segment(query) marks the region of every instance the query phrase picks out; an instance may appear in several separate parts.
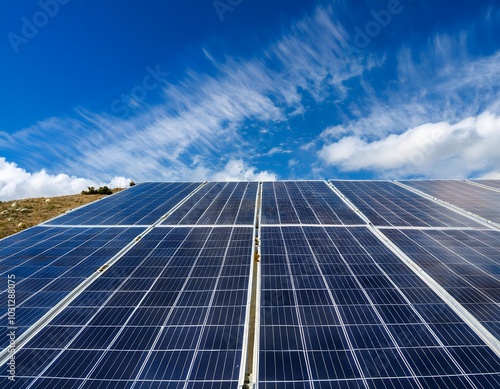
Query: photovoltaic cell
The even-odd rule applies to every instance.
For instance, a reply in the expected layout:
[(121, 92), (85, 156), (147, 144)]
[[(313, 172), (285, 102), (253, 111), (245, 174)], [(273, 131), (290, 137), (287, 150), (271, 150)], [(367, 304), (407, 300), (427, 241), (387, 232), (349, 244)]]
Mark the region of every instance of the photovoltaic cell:
[(443, 206), (387, 181), (336, 181), (331, 181), (375, 226), (404, 226), (427, 227), (483, 227), (479, 223)]
[[(0, 277), (6, 280), (10, 274), (15, 282), (16, 332), (18, 337), (88, 277), (103, 265), (136, 237), (143, 232), (144, 228), (60, 228), (36, 227), (19, 234), (0, 240)], [(7, 301), (7, 288), (2, 288), (0, 295), (1, 300)], [(0, 321), (7, 323), (7, 311), (0, 313)], [(2, 336), (1, 343), (4, 348), (8, 342), (7, 336)], [(3, 329), (7, 333), (7, 326)]]
[[(365, 228), (319, 227), (283, 227), (263, 227), (261, 232), (262, 276), (260, 323), (260, 345), (258, 379), (258, 388), (299, 387), (364, 387), (365, 382), (369, 387), (452, 387), (456, 385), (471, 386), (485, 377), (492, 387), (500, 383), (498, 358), (464, 322), (445, 304), (404, 264)], [(465, 334), (457, 339), (452, 335), (463, 330)]]
[(86, 206), (77, 209), (68, 214), (63, 215), (46, 223), (52, 225), (150, 225), (157, 221), (179, 202), (187, 196), (198, 187), (201, 183), (142, 183)]
[(489, 220), (500, 223), (500, 193), (466, 183), (467, 182), (448, 180), (435, 180), (431, 181), (400, 181), (404, 184), (419, 190), (430, 195), (459, 207), (467, 211), (471, 212)]
[(257, 182), (218, 182), (216, 183), (208, 183), (200, 190), (192, 196), (180, 207), (161, 224), (165, 225), (253, 225), (255, 214), (255, 206), (258, 184)]
[(382, 230), (386, 235), (404, 252), (428, 274), (434, 278), (438, 283), (471, 313), (492, 333), (500, 340), (500, 329), (497, 325), (500, 321), (500, 231), (463, 231), (455, 230), (451, 231), (419, 230)]
[(334, 225), (365, 224), (362, 219), (341, 200), (324, 181), (288, 181), (284, 182), (264, 182), (262, 193), (262, 224), (330, 224)]
[(242, 356), (243, 335), (253, 240), (253, 228), (222, 227), (218, 228), (178, 228), (160, 227), (151, 231), (119, 261), (94, 282), (16, 355), (19, 366), (23, 366), (38, 355), (38, 362), (18, 373), (18, 381), (12, 387), (24, 387), (29, 384), (51, 387), (59, 387), (83, 384), (87, 387), (191, 387), (237, 387)]

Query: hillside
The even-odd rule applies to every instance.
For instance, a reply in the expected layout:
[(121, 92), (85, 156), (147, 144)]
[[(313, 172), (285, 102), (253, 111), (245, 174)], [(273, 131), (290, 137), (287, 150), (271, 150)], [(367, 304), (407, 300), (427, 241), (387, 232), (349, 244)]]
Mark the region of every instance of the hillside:
[[(34, 198), (10, 201), (4, 202), (0, 202), (0, 239), (53, 218), (67, 211), (106, 197), (106, 195), (79, 195), (71, 195), (47, 198)], [(117, 192), (122, 189), (116, 189), (112, 192)]]

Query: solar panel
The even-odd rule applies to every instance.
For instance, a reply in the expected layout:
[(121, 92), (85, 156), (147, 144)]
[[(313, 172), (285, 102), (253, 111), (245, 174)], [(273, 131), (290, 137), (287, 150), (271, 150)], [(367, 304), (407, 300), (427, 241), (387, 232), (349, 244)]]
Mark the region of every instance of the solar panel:
[(150, 225), (157, 221), (183, 199), (198, 187), (201, 183), (143, 183), (98, 201), (77, 209), (69, 213), (53, 219), (45, 223), (52, 225)]
[(424, 231), (416, 230), (382, 230), (407, 255), (451, 294), (459, 303), (473, 314), (484, 326), (500, 340), (500, 329), (498, 325), (500, 318), (500, 231), (461, 231), (457, 230), (449, 231), (428, 230)]
[(338, 189), (376, 226), (405, 226), (428, 227), (482, 227), (479, 223), (463, 215), (396, 185), (388, 181), (332, 181), (332, 184)]
[(480, 180), (471, 180), (472, 182), (487, 186), (493, 188), (500, 189), (500, 180), (495, 180), (489, 179), (491, 180), (486, 179), (482, 179)]
[[(179, 228), (159, 227), (149, 233), (121, 259), (93, 283), (20, 351), (16, 357), (21, 370), (17, 373), (23, 383), (56, 388), (73, 385), (122, 387), (143, 386), (159, 387), (163, 385), (197, 387), (236, 387), (239, 379), (242, 358), (243, 335), (247, 305), (253, 228)], [(36, 364), (27, 365), (34, 355), (40, 356)], [(51, 353), (45, 354), (39, 350), (51, 349)]]
[(328, 186), (324, 181), (286, 181), (284, 182), (264, 182), (262, 193), (262, 224), (329, 224), (336, 225), (365, 224), (363, 220), (342, 201)]
[[(89, 276), (96, 271), (144, 230), (143, 228), (60, 228), (36, 227), (0, 241), (0, 278), (11, 279), (15, 281), (15, 302), (17, 337), (38, 320)], [(8, 311), (0, 311), (0, 321), (7, 322)], [(8, 288), (2, 288), (0, 297), (7, 302)], [(8, 344), (8, 339), (4, 336), (1, 340), (2, 348)]]
[[(0, 241), (0, 270), (4, 277), (16, 272), (17, 331), (15, 383), (4, 364), (11, 355), (6, 332), (0, 358), (5, 367), (0, 374), (0, 388), (246, 388), (280, 388), (367, 387), (459, 387), (496, 388), (500, 386), (499, 306), (500, 232), (491, 225), (479, 222), (392, 182), (368, 182), (334, 181), (336, 188), (323, 181), (288, 181), (280, 182), (146, 183), (132, 188), (48, 222), (45, 226), (29, 229)], [(499, 192), (461, 181), (459, 199), (479, 207), (484, 194), (484, 210), (492, 206)], [(424, 269), (409, 266), (399, 248)], [(457, 189), (454, 181), (442, 187)], [(7, 308), (0, 319), (7, 323)], [(106, 262), (109, 267), (95, 271)]]
[(465, 182), (448, 180), (435, 180), (433, 181), (400, 181), (405, 185), (419, 190), (430, 195), (459, 207), (465, 210), (478, 215), (489, 220), (500, 223), (500, 209), (497, 204), (500, 204), (500, 193), (469, 184)]
[[(289, 387), (389, 387), (472, 386), (481, 382), (492, 386), (500, 384), (500, 362), (496, 356), (431, 289), (365, 228), (345, 228), (283, 227), (263, 227), (261, 232), (262, 278), (258, 388)], [(454, 338), (449, 334), (464, 331), (462, 337)]]
[(258, 184), (257, 182), (243, 182), (237, 183), (233, 182), (209, 183), (192, 196), (161, 224), (166, 225), (252, 225), (255, 217), (255, 206)]

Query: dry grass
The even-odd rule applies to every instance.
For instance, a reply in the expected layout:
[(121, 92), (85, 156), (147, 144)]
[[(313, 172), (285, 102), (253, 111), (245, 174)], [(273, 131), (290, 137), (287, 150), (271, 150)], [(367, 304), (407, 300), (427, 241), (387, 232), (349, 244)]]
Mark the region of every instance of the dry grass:
[[(80, 195), (72, 195), (48, 198), (34, 198), (4, 202), (0, 202), (0, 239), (13, 234), (27, 228), (32, 227), (45, 221), (55, 217), (67, 211), (81, 206), (105, 197), (105, 195)], [(116, 192), (122, 189), (116, 189), (112, 192)]]

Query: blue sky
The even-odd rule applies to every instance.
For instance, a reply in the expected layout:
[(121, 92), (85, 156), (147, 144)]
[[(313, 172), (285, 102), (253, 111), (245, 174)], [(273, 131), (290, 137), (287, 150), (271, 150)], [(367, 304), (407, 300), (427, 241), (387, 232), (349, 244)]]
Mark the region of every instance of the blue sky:
[(149, 180), (366, 179), (500, 177), (500, 39), (500, 1), (466, 1), (384, 0), (380, 1), (312, 0), (199, 0), (167, 1), (55, 0), (25, 1), (0, 0), (0, 200), (78, 192), (90, 184), (121, 186), (131, 180), (139, 182)]

